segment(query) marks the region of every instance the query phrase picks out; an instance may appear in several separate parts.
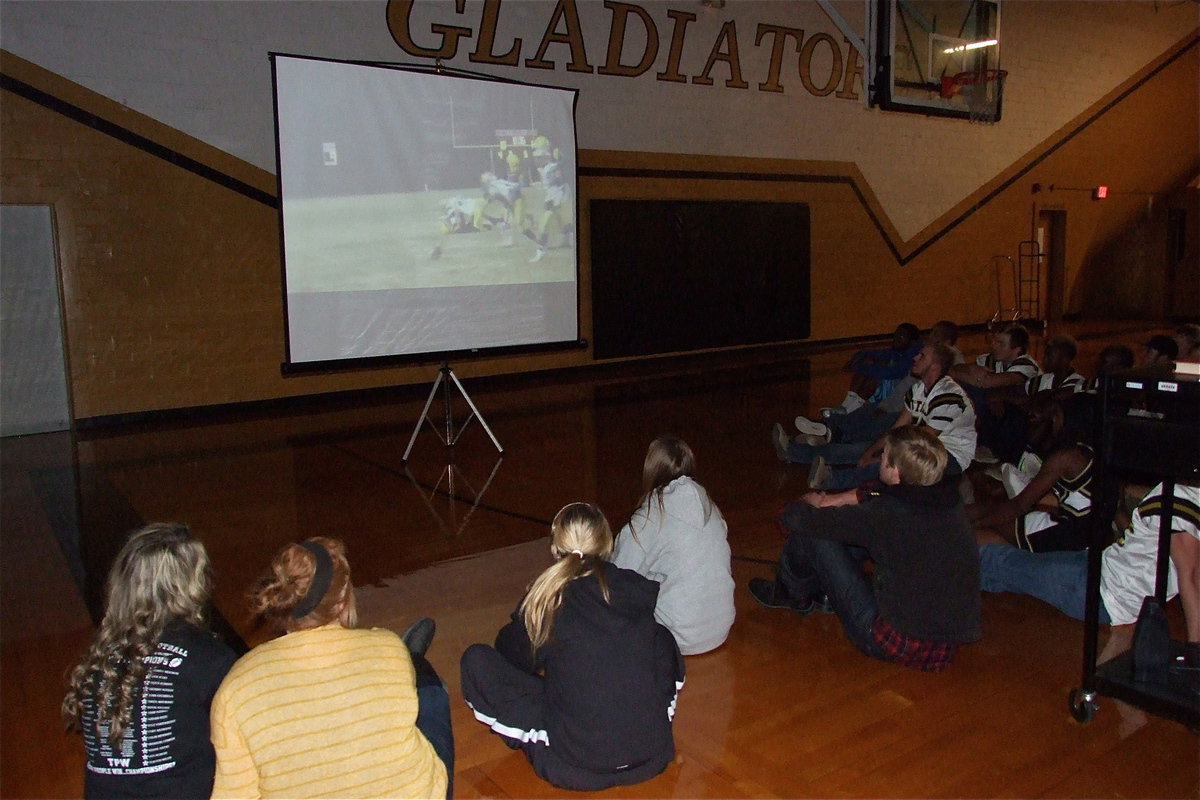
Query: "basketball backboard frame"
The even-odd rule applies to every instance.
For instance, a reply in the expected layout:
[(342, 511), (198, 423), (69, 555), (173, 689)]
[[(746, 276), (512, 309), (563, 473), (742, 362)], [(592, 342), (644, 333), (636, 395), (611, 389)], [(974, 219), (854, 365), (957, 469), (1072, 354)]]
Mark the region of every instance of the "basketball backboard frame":
[[(983, 70), (997, 71), (1000, 67), (1000, 0), (866, 0), (869, 6), (869, 27), (866, 45), (871, 51), (867, 60), (871, 68), (870, 104), (885, 110), (951, 118), (972, 119), (967, 96), (957, 93), (945, 96), (942, 78), (952, 78), (959, 73)], [(1002, 95), (998, 100), (993, 121), (1000, 120)]]

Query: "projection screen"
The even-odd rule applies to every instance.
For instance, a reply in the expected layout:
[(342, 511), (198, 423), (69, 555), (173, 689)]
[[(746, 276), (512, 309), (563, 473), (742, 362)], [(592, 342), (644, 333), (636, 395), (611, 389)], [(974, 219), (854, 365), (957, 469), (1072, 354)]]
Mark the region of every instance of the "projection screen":
[(281, 219), (286, 338), (285, 370), (356, 359), (436, 359), (458, 354), (578, 343), (578, 296), (575, 106), (577, 91), (387, 65), (327, 60), (272, 53)]

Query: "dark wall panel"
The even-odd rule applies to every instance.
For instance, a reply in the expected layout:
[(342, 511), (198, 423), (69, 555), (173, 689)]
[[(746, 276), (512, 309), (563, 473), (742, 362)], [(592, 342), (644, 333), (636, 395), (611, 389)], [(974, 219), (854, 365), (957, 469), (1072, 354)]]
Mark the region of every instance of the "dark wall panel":
[(808, 204), (728, 201), (593, 200), (590, 205), (594, 357), (615, 358), (802, 339), (810, 336), (810, 221)]

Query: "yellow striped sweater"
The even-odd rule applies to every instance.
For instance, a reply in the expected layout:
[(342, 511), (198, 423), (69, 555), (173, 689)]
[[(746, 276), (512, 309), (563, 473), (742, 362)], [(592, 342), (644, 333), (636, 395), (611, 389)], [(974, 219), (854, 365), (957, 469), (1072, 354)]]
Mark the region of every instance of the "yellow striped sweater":
[(445, 797), (447, 782), (445, 767), (428, 741), (415, 726), (418, 706), (412, 661), (405, 645), (393, 632), (380, 629), (346, 629), (335, 623), (316, 629), (294, 632), (256, 647), (234, 665), (220, 687), (212, 704), (211, 729), (218, 762), (212, 797), (262, 798)]

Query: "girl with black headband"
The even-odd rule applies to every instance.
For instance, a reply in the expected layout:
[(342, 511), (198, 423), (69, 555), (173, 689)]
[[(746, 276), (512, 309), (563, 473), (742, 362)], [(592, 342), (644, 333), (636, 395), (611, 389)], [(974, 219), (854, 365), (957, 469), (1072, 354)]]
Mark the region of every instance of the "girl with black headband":
[(551, 551), (557, 561), (536, 578), (496, 640), (495, 648), (474, 644), (461, 657), (462, 692), (478, 720), (490, 726), (510, 747), (523, 749), (537, 774), (558, 787), (588, 791), (642, 782), (662, 772), (675, 755), (671, 723), (677, 692), (684, 680), (683, 659), (670, 631), (653, 620), (658, 584), (632, 571), (606, 563), (614, 545), (611, 530), (602, 512), (592, 504), (576, 503), (564, 507), (553, 520)]
[(433, 632), (433, 620), (423, 619), (402, 637), (384, 629), (358, 629), (354, 590), (343, 543), (322, 537), (283, 547), (251, 595), (251, 610), (280, 636), (253, 649), (235, 664), (213, 700), (212, 735), (217, 754), (217, 773), (212, 797), (448, 797), (453, 769), (453, 745), (446, 689), (424, 656)]

